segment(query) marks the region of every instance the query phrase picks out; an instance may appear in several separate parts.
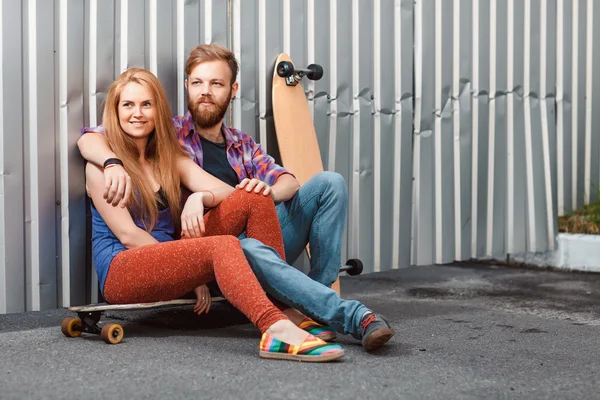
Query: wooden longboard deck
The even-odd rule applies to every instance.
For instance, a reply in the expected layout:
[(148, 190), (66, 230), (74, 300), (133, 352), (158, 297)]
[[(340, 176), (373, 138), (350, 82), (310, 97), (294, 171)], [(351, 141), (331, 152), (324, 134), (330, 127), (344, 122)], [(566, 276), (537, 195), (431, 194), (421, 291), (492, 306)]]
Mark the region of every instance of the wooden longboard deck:
[[(295, 86), (287, 86), (284, 78), (278, 76), (276, 69), (273, 76), (272, 95), (274, 121), (278, 145), (283, 166), (293, 172), (301, 185), (318, 173), (324, 171), (317, 138), (302, 81)], [(283, 53), (278, 56), (275, 66), (282, 61), (293, 61), (287, 54)]]
[[(323, 165), (316, 133), (302, 82), (294, 86), (288, 86), (283, 78), (277, 74), (277, 65), (282, 61), (292, 61), (288, 54), (281, 53), (275, 63), (272, 86), (272, 102), (275, 128), (278, 146), (283, 166), (294, 174), (301, 185), (323, 170)], [(331, 287), (340, 294), (339, 278)], [(307, 252), (310, 258), (310, 253), (307, 247)]]
[[(124, 304), (113, 304), (103, 303), (80, 306), (74, 306), (68, 307), (68, 310), (74, 312), (94, 312), (99, 311), (122, 310), (135, 310), (174, 306), (191, 305), (196, 304), (196, 299), (178, 299), (174, 300), (146, 303)], [(213, 297), (211, 302), (219, 301), (223, 301), (224, 297)]]

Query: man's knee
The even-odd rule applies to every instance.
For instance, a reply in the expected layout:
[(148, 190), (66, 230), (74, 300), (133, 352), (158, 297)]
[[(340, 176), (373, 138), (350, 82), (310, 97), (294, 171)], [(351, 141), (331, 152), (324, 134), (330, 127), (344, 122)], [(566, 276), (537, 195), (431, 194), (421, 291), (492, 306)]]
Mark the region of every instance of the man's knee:
[(304, 186), (315, 186), (324, 191), (326, 190), (330, 190), (334, 192), (338, 192), (347, 194), (347, 186), (343, 176), (336, 172), (324, 171), (317, 174), (310, 179)]
[(313, 179), (316, 179), (319, 184), (323, 185), (324, 189), (330, 196), (335, 197), (336, 201), (347, 201), (348, 196), (348, 192), (346, 183), (342, 175), (336, 172), (325, 171), (316, 175)]

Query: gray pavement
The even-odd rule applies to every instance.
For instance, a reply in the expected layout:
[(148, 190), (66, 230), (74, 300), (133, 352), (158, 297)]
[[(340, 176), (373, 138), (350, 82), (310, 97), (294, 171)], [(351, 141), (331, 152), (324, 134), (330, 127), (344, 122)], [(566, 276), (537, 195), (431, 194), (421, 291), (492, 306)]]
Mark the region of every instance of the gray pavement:
[(388, 345), (373, 354), (365, 353), (359, 343), (346, 335), (338, 339), (347, 353), (340, 363), (316, 364), (260, 359), (257, 354), (259, 334), (242, 316), (225, 304), (216, 304), (206, 318), (198, 318), (187, 308), (111, 313), (107, 316), (124, 324), (127, 339), (120, 345), (105, 345), (99, 337), (67, 338), (60, 333), (60, 321), (69, 314), (65, 309), (0, 316), (0, 399), (109, 398), (318, 399), (598, 399), (600, 311), (600, 275), (540, 271), (471, 264), (460, 264), (452, 266), (413, 267), (395, 271), (342, 279), (343, 296), (359, 300), (387, 316), (398, 332)]

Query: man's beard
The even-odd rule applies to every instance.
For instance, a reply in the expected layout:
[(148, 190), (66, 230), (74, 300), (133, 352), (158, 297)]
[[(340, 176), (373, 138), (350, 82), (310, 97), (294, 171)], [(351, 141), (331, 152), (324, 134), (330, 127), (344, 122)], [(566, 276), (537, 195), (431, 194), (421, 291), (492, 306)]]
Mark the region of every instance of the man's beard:
[[(212, 96), (203, 96), (194, 101), (192, 100), (188, 93), (188, 109), (190, 112), (196, 125), (202, 129), (209, 129), (220, 123), (223, 119), (227, 111), (232, 96), (231, 90), (226, 100), (218, 104)], [(200, 103), (207, 101), (213, 103), (213, 107), (209, 108), (199, 107)]]

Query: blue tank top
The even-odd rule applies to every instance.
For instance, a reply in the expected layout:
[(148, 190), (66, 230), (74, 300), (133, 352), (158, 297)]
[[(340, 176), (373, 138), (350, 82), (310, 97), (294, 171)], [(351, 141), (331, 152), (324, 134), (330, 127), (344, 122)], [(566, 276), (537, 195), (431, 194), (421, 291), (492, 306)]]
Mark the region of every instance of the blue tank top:
[[(92, 254), (94, 265), (100, 285), (101, 292), (104, 293), (104, 286), (110, 265), (114, 257), (121, 252), (127, 250), (108, 227), (92, 203), (91, 209), (92, 213)], [(153, 229), (150, 233), (158, 242), (165, 242), (174, 240), (174, 225), (171, 217), (170, 208), (167, 207), (159, 211), (158, 219)], [(142, 229), (144, 229), (141, 220), (134, 219), (135, 224)]]

